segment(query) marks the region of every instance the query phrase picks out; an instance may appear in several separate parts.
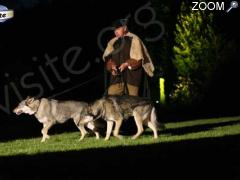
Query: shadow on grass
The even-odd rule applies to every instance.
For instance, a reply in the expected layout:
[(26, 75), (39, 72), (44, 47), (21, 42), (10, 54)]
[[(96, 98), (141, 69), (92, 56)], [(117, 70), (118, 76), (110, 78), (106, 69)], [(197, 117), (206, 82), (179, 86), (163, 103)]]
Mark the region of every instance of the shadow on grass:
[[(211, 123), (198, 125), (194, 125), (183, 127), (169, 128), (163, 129), (165, 130), (160, 130), (159, 134), (165, 134), (178, 135), (182, 135), (191, 133), (195, 133), (205, 131), (211, 130), (215, 128), (227, 126), (240, 124), (240, 120), (236, 121), (237, 120), (233, 120), (231, 121), (225, 122), (221, 122), (215, 123), (217, 122)], [(121, 128), (121, 134), (124, 135), (128, 136), (133, 135), (137, 132), (137, 129), (134, 120), (130, 121), (124, 122)], [(144, 134), (147, 135), (153, 135), (153, 133), (150, 129), (150, 131), (145, 131)]]
[[(0, 140), (1, 142), (5, 142), (18, 139), (27, 139), (31, 138), (42, 137), (41, 130), (43, 125), (39, 122), (38, 122), (36, 118), (28, 116), (22, 116), (24, 117), (20, 117), (17, 119), (10, 119), (4, 123), (1, 124), (0, 129)], [(50, 136), (55, 134), (59, 134), (67, 132), (80, 132), (72, 120), (68, 120), (66, 123), (60, 124), (56, 124), (52, 127), (50, 128), (49, 133)]]
[(208, 124), (196, 125), (184, 127), (180, 127), (168, 129), (162, 130), (161, 133), (164, 134), (178, 135), (182, 135), (191, 133), (195, 133), (205, 131), (211, 130), (215, 128), (227, 126), (240, 124), (240, 121), (230, 121), (226, 122), (212, 123)]
[[(17, 139), (26, 139), (38, 137), (42, 136), (41, 132), (42, 124), (28, 116), (26, 116), (17, 121), (13, 120), (5, 124), (1, 124), (0, 131), (0, 141), (5, 142)], [(195, 125), (184, 127), (179, 127), (161, 130), (159, 134), (184, 135), (185, 134), (211, 130), (218, 127), (222, 127), (232, 125), (240, 124), (240, 119), (239, 121), (233, 120), (233, 121), (205, 124), (199, 125)], [(49, 133), (50, 136), (63, 133), (70, 132), (80, 132), (75, 125), (72, 120), (70, 120), (63, 124), (56, 124), (50, 128)], [(131, 118), (127, 121), (124, 121), (121, 127), (120, 132), (121, 135), (128, 136), (134, 135), (137, 131), (137, 129), (133, 118)], [(105, 121), (101, 120), (100, 123), (101, 128), (99, 128), (100, 133), (102, 137), (105, 137), (106, 125)], [(152, 131), (145, 131), (144, 134), (149, 135), (153, 135)], [(89, 130), (90, 136), (94, 136), (93, 132)]]
[(109, 148), (103, 148), (75, 151), (51, 153), (40, 154), (32, 156), (24, 155), (9, 157), (0, 157), (0, 180), (11, 179), (48, 179), (52, 178), (57, 179), (97, 179), (121, 179), (150, 179), (153, 177), (160, 179), (172, 179), (177, 177), (179, 179), (215, 179), (219, 178), (221, 179), (236, 180), (240, 178), (240, 158), (239, 154), (240, 150), (240, 135), (217, 138), (209, 138), (197, 140), (191, 140), (178, 142), (164, 143), (136, 146), (125, 146)]

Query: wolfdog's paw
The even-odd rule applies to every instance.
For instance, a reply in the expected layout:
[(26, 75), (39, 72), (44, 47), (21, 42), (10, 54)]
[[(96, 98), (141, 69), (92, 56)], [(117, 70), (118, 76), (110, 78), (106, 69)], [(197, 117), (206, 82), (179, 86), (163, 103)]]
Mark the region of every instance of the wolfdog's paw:
[(80, 137), (78, 141), (82, 141), (84, 138), (85, 137), (81, 137), (81, 139)]
[(105, 138), (104, 141), (107, 141), (111, 138)]
[(115, 137), (119, 139), (123, 139), (123, 136), (121, 135), (116, 135)]
[(140, 136), (138, 135), (134, 135), (134, 137), (133, 135), (131, 139), (135, 140), (136, 139)]
[(96, 139), (99, 140), (100, 138), (100, 137), (99, 133), (95, 133), (96, 135)]

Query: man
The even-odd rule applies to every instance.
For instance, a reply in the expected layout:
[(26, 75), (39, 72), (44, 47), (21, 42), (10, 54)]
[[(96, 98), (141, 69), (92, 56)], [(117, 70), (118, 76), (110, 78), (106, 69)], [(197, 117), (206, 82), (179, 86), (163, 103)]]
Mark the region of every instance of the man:
[(126, 94), (134, 96), (138, 96), (139, 88), (141, 80), (143, 69), (147, 75), (151, 77), (153, 76), (154, 68), (151, 59), (145, 46), (138, 36), (128, 31), (127, 24), (127, 19), (121, 19), (116, 21), (113, 25), (115, 37), (109, 41), (106, 49), (103, 55), (103, 59), (106, 64), (106, 68), (111, 74), (110, 81), (110, 85), (108, 89), (108, 95), (121, 95)]

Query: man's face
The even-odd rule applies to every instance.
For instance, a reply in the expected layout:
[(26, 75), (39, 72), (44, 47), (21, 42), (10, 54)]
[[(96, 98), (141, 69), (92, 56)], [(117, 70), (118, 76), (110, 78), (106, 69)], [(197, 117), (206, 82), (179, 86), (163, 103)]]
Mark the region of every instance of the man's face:
[(126, 26), (122, 26), (114, 30), (115, 36), (118, 37), (123, 37), (125, 35), (126, 31)]

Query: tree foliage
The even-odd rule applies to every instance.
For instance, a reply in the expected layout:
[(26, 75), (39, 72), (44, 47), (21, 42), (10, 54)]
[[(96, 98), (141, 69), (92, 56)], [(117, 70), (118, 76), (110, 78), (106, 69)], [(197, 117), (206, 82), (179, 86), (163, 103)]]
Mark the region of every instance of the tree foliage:
[(177, 71), (178, 78), (174, 89), (171, 95), (172, 99), (181, 103), (190, 104), (197, 100), (201, 101), (204, 95), (208, 83), (211, 79), (211, 77), (217, 66), (217, 54), (219, 50), (219, 43), (220, 39), (217, 35), (214, 29), (213, 24), (213, 14), (208, 12), (202, 11), (193, 11), (184, 3), (182, 3), (180, 12), (177, 18), (178, 22), (177, 21), (175, 32), (174, 31), (175, 39), (175, 43), (173, 47), (173, 63)]

